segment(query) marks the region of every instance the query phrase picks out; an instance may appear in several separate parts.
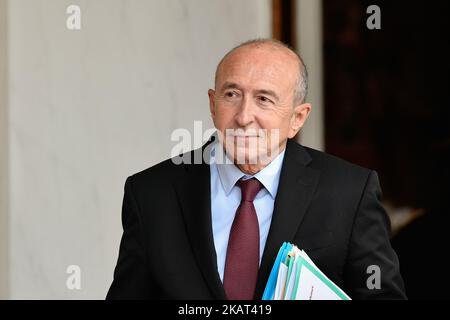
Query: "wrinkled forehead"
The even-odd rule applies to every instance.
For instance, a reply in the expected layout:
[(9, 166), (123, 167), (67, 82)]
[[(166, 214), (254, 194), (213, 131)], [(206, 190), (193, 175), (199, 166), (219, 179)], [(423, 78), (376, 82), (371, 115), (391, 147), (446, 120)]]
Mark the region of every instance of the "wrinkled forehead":
[(297, 57), (289, 51), (282, 48), (260, 47), (239, 48), (227, 55), (220, 64), (217, 71), (216, 85), (219, 85), (225, 81), (229, 81), (232, 78), (244, 78), (251, 81), (260, 81), (275, 82), (291, 86), (296, 84), (299, 74), (299, 63)]

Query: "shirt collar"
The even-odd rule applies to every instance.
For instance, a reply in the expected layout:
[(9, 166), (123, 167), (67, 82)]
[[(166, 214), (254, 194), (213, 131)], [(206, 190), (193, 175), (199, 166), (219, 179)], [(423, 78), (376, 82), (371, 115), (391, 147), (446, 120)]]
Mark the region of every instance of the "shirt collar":
[[(226, 195), (229, 195), (236, 183), (240, 178), (248, 179), (253, 177), (259, 180), (265, 188), (274, 200), (278, 190), (280, 174), (285, 152), (285, 149), (278, 155), (264, 168), (253, 176), (243, 173), (226, 155), (220, 142), (216, 142), (211, 151), (211, 156), (217, 167), (221, 183)], [(216, 159), (224, 159), (224, 161), (220, 161), (217, 163)]]

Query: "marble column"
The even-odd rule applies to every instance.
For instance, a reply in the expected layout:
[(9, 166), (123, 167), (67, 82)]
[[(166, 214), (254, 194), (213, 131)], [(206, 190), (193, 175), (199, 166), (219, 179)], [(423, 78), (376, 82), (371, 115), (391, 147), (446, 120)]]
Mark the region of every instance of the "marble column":
[(320, 150), (324, 150), (325, 144), (324, 137), (323, 92), (323, 65), (322, 52), (323, 48), (322, 33), (322, 0), (297, 0), (297, 42), (299, 50), (308, 68), (309, 78), (309, 91), (307, 101), (312, 104), (312, 111), (300, 135), (300, 142), (305, 145)]
[(7, 0), (0, 0), (0, 299), (4, 299), (8, 298), (9, 284), (9, 236), (8, 203), (8, 141), (7, 136), (8, 132), (7, 113), (7, 25)]

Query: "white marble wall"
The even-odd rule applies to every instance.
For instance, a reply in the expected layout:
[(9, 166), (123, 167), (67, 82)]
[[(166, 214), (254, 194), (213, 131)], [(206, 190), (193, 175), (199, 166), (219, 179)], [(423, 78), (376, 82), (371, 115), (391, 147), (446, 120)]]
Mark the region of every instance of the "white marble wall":
[(308, 69), (308, 78), (309, 87), (307, 101), (312, 104), (312, 111), (309, 116), (307, 121), (301, 130), (300, 137), (300, 142), (304, 145), (320, 150), (325, 150), (324, 125), (323, 88), (323, 61), (322, 50), (323, 46), (322, 35), (322, 0), (297, 0), (297, 43), (303, 59)]
[[(172, 146), (170, 135), (173, 129), (180, 127), (192, 129), (194, 120), (203, 120), (205, 126), (213, 126), (209, 119), (207, 89), (212, 87), (215, 64), (229, 48), (249, 38), (270, 36), (270, 0), (157, 0), (9, 0), (7, 9), (8, 23), (8, 117), (7, 130), (8, 135), (9, 253), (8, 265), (10, 286), (8, 296), (14, 299), (103, 299), (112, 279), (121, 232), (120, 213), (124, 183), (127, 176), (169, 157)], [(66, 8), (71, 4), (80, 5), (82, 12), (81, 31), (69, 31), (66, 27)], [(73, 264), (81, 266), (81, 290), (67, 290), (66, 285), (66, 267)]]
[(7, 37), (6, 0), (0, 0), (0, 299), (7, 297), (8, 292), (9, 256), (9, 226), (7, 213), (8, 209), (8, 181), (7, 176), (8, 172), (7, 151), (7, 95), (7, 60), (6, 49)]

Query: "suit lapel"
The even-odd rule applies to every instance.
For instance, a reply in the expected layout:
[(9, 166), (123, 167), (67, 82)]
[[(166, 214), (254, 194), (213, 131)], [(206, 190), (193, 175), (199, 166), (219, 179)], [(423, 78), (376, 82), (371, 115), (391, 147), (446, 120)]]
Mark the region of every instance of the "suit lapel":
[(261, 263), (258, 276), (258, 280), (255, 295), (255, 299), (261, 299), (266, 283), (274, 261), (279, 249), (284, 241), (292, 241), (301, 223), (316, 188), (319, 178), (320, 172), (307, 166), (311, 159), (305, 149), (294, 141), (288, 140), (284, 161), (282, 168), (277, 195), (275, 200), (273, 216)]
[[(196, 260), (206, 282), (212, 294), (215, 299), (226, 299), (225, 292), (217, 270), (217, 261), (212, 231), (211, 212), (211, 205), (210, 170), (210, 166), (202, 161), (202, 164), (185, 165), (186, 171), (186, 175), (177, 181), (175, 186), (180, 202), (188, 234)], [(202, 153), (205, 148), (211, 141), (190, 154), (194, 157), (190, 160), (199, 159), (203, 159), (197, 153)]]

